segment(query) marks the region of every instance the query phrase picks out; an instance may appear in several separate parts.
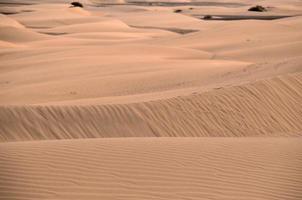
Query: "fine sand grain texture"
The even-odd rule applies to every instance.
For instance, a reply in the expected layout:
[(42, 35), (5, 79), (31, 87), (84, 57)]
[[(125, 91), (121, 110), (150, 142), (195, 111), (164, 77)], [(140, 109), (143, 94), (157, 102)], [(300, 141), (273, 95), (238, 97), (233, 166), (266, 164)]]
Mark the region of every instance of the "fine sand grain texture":
[(0, 199), (57, 199), (61, 200), (78, 199), (176, 199), (237, 199), (245, 199), (249, 200), (262, 199), (277, 199), (300, 200), (302, 196), (301, 186), (302, 182), (302, 140), (297, 138), (146, 138), (142, 139), (134, 138), (123, 138), (119, 139), (97, 139), (8, 143), (0, 144), (0, 162), (1, 192)]
[[(298, 0), (216, 0), (212, 1), (196, 0), (171, 0), (165, 1), (151, 0), (81, 0), (83, 8), (70, 6), (70, 0), (0, 0), (0, 200), (126, 200), (130, 199), (165, 200), (302, 200), (302, 2)], [(248, 12), (249, 8), (258, 4), (266, 7), (266, 12)]]

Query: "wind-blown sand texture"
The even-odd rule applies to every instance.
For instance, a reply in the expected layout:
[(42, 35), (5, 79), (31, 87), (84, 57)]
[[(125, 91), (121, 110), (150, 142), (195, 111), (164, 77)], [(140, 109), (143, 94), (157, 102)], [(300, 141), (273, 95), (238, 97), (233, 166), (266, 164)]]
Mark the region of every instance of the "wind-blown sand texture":
[(151, 199), (244, 199), (250, 200), (259, 199), (302, 199), (302, 172), (301, 168), (302, 162), (301, 139), (295, 138), (163, 138), (134, 138), (122, 139), (98, 139), (10, 143), (4, 143), (0, 146), (1, 154), (1, 166), (2, 191), (1, 199)]
[[(302, 199), (302, 2), (298, 0), (251, 1), (247, 0), (218, 1), (159, 1), (83, 0), (84, 8), (70, 7), (68, 0), (14, 0), (0, 2), (0, 200), (17, 200), (122, 199), (249, 199), (253, 200), (264, 199)], [(265, 5), (269, 11), (261, 13), (247, 12), (248, 8), (257, 4)], [(204, 15), (213, 15), (212, 20), (203, 20)]]

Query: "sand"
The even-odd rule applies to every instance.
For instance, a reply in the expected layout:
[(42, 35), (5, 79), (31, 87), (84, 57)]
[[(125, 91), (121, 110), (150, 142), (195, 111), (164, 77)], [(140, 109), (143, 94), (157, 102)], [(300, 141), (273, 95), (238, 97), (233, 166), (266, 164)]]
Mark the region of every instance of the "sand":
[(0, 176), (2, 180), (1, 187), (2, 192), (1, 199), (109, 199), (243, 199), (301, 199), (302, 169), (301, 138), (146, 138), (110, 139), (98, 139), (8, 143), (4, 143), (0, 146), (1, 154), (1, 171)]
[[(246, 0), (218, 1), (114, 1), (83, 0), (84, 8), (70, 7), (67, 0), (16, 0), (0, 2), (0, 199), (40, 199), (51, 200), (90, 199), (287, 199), (302, 199), (302, 140), (302, 3), (297, 0), (252, 1)], [(257, 3), (268, 7), (268, 12), (261, 13), (247, 12), (248, 8)], [(204, 15), (213, 15), (213, 20), (202, 20)]]

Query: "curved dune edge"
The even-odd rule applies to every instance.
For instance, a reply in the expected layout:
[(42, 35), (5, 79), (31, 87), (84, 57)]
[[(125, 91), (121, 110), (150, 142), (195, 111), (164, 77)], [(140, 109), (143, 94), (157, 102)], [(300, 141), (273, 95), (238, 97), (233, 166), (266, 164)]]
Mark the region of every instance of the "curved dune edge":
[(106, 139), (90, 139), (51, 141), (0, 143), (0, 199), (58, 199), (62, 200), (79, 199), (93, 200), (98, 199), (193, 199), (240, 199), (253, 200), (257, 199), (276, 200), (298, 200), (302, 198), (302, 138), (126, 138)]
[(245, 85), (218, 89), (206, 93), (163, 100), (121, 105), (53, 106), (0, 106), (0, 141), (16, 141), (62, 139), (113, 137), (182, 137), (225, 136), (229, 137), (238, 136), (302, 136), (302, 73), (272, 78)]

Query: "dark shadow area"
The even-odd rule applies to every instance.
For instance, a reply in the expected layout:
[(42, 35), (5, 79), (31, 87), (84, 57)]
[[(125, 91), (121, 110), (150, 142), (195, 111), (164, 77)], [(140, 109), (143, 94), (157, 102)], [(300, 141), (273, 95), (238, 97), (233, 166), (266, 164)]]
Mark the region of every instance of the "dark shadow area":
[(38, 32), (42, 34), (52, 35), (56, 36), (57, 35), (65, 35), (69, 33), (63, 33), (65, 32), (60, 33), (52, 32)]
[(246, 6), (246, 4), (239, 3), (221, 2), (163, 2), (146, 2), (136, 1), (132, 1), (130, 2), (121, 4), (107, 3), (97, 3), (96, 5), (97, 7), (115, 5), (127, 5), (146, 6), (165, 6), (169, 7), (180, 6), (214, 6), (233, 7), (237, 7)]
[(189, 29), (173, 28), (156, 27), (148, 26), (131, 26), (133, 25), (129, 26), (133, 28), (149, 29), (156, 29), (168, 31), (173, 32), (179, 34), (187, 34), (195, 32), (197, 32), (200, 30)]
[[(263, 16), (241, 16), (233, 15), (235, 16), (229, 15), (208, 15), (202, 16), (198, 15), (197, 17), (196, 15), (194, 16), (204, 20), (220, 20), (224, 21), (235, 20), (275, 20), (285, 18), (294, 17), (296, 16), (287, 15)], [(212, 17), (207, 17), (207, 16), (211, 16)]]

